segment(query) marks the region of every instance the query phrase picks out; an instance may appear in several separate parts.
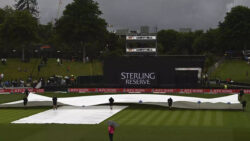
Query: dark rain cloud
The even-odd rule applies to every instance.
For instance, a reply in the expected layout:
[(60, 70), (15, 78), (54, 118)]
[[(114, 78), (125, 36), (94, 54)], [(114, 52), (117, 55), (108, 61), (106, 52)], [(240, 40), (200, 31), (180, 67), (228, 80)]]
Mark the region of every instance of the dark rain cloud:
[[(234, 5), (232, 0), (96, 0), (99, 4), (100, 8), (103, 13), (102, 17), (105, 18), (108, 23), (112, 25), (116, 28), (138, 28), (142, 25), (147, 25), (151, 27), (155, 27), (156, 26), (161, 29), (164, 28), (172, 28), (176, 29), (180, 28), (189, 27), (193, 29), (205, 29), (212, 28), (217, 26), (219, 21), (222, 21), (227, 11)], [(58, 0), (38, 0), (40, 13), (40, 19), (42, 23), (46, 23), (55, 19), (58, 15)], [(250, 0), (237, 0), (236, 5), (239, 4), (250, 6)], [(62, 0), (63, 4), (59, 13), (59, 17), (65, 6), (74, 0)], [(15, 0), (0, 0), (0, 6), (7, 3), (13, 2)]]

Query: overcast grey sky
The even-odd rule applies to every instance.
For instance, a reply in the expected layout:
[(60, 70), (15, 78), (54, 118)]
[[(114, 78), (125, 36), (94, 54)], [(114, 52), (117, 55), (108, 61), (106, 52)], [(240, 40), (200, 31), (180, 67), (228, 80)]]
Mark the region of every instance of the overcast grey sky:
[[(171, 29), (169, 28), (177, 29), (181, 28), (204, 29), (213, 28), (217, 26), (219, 21), (222, 21), (227, 11), (229, 11), (232, 6), (234, 6), (233, 1), (235, 0), (96, 0), (99, 4), (100, 9), (103, 13), (102, 17), (106, 19), (109, 24), (114, 25), (115, 28), (130, 28), (135, 29), (142, 25), (147, 25), (151, 27), (158, 26), (159, 29)], [(57, 18), (57, 13), (59, 0), (38, 0), (40, 15), (40, 19), (41, 23), (46, 23), (53, 20), (53, 19)], [(236, 5), (241, 4), (241, 5), (250, 6), (250, 0), (236, 0)], [(0, 0), (0, 8), (8, 4), (13, 4), (14, 0)], [(68, 4), (74, 0), (62, 0), (62, 7), (60, 11), (60, 16), (66, 4)]]

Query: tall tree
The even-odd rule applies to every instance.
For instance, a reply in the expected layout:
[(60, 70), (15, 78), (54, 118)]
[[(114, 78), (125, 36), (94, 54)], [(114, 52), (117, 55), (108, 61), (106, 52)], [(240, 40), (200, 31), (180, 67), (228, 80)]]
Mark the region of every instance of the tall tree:
[[(5, 10), (0, 8), (0, 28), (1, 26), (1, 25), (4, 21), (5, 20), (5, 16), (6, 12), (4, 11)], [(1, 55), (5, 53), (4, 50), (6, 48), (4, 48), (2, 39), (0, 37), (0, 47), (1, 53), (0, 51), (0, 56), (3, 56)]]
[(5, 14), (6, 14), (5, 10), (0, 8), (0, 24), (2, 24), (5, 18)]
[(105, 56), (122, 56), (125, 52), (125, 42), (126, 42), (124, 38), (120, 38), (116, 35), (114, 33), (110, 33), (107, 40), (106, 46), (104, 50), (102, 50), (102, 55)]
[(29, 50), (32, 44), (38, 39), (37, 37), (38, 23), (37, 19), (32, 16), (28, 11), (15, 11), (11, 9), (7, 11), (5, 19), (3, 23), (1, 24), (0, 29), (0, 37), (3, 42), (6, 49), (15, 49), (21, 51), (22, 49), (23, 53), (23, 58), (22, 58), (24, 61), (24, 50)]
[(38, 13), (38, 8), (37, 4), (38, 6), (37, 0), (16, 0), (16, 2), (15, 6), (16, 10), (26, 10), (30, 12), (33, 16), (38, 16), (39, 12)]
[(222, 51), (221, 48), (219, 48), (218, 42), (220, 38), (219, 37), (219, 33), (218, 29), (210, 29), (205, 33), (204, 33), (200, 36), (195, 39), (193, 43), (193, 49), (194, 53), (199, 54), (204, 54), (211, 53), (218, 54), (218, 55), (223, 53), (223, 49)]
[[(67, 5), (62, 17), (56, 22), (56, 32), (59, 34), (60, 38), (70, 46), (73, 48), (71, 49), (77, 52), (82, 51), (82, 56), (84, 61), (85, 56), (92, 56), (94, 51), (98, 53), (95, 56), (106, 46), (105, 40), (107, 37), (108, 33), (106, 28), (107, 24), (104, 19), (100, 18), (100, 16), (102, 13), (99, 9), (98, 3), (93, 1), (94, 0), (74, 0), (71, 4)], [(93, 48), (91, 49), (86, 49), (88, 48)]]
[(178, 46), (177, 45), (178, 39), (180, 34), (177, 31), (173, 30), (162, 30), (157, 33), (158, 46), (159, 44), (161, 47), (160, 53), (163, 54), (172, 54), (174, 49)]
[(219, 23), (219, 28), (221, 39), (221, 48), (222, 46), (224, 50), (235, 50), (250, 49), (250, 24), (250, 9), (247, 7), (242, 6), (238, 6), (233, 8), (232, 8), (231, 12), (227, 13), (227, 14), (224, 21), (221, 23)]

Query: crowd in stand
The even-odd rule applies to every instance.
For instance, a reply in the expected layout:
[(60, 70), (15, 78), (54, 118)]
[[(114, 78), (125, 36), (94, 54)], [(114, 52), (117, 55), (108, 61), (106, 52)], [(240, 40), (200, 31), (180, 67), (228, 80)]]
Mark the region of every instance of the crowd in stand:
[[(42, 78), (35, 80), (34, 81), (30, 75), (27, 79), (27, 80), (20, 79), (10, 80), (6, 77), (5, 79), (4, 77), (4, 73), (1, 73), (0, 71), (0, 88), (4, 88), (19, 87), (31, 87), (35, 88), (37, 87), (41, 88), (48, 87), (59, 87), (63, 86), (67, 87), (70, 86), (74, 86), (76, 83), (76, 79), (74, 75), (66, 76), (54, 75), (46, 79)], [(40, 72), (41, 67), (42, 67), (47, 64), (48, 60), (49, 59), (45, 56), (44, 55), (41, 59), (41, 61), (38, 66), (38, 72)], [(7, 64), (7, 59), (5, 58), (1, 58), (1, 62), (4, 66), (5, 65)], [(23, 72), (27, 72), (27, 69), (24, 68), (23, 71), (20, 66), (17, 68), (18, 72), (25, 71)], [(62, 59), (58, 58), (56, 59), (58, 65), (62, 65)], [(67, 72), (69, 72), (69, 66), (67, 69)]]
[(31, 87), (36, 88), (53, 87), (59, 87), (63, 86), (67, 87), (70, 86), (74, 86), (76, 83), (76, 79), (74, 75), (68, 76), (62, 77), (64, 76), (55, 75), (50, 77), (46, 80), (43, 79), (45, 78), (41, 78), (38, 80), (32, 80), (32, 77), (30, 77), (25, 81), (21, 79), (17, 80), (6, 80), (1, 77), (1, 74), (0, 76), (0, 88), (4, 88), (19, 87)]
[(0, 79), (0, 88), (4, 88), (19, 87), (35, 87), (37, 85), (38, 81), (36, 80), (32, 81), (32, 79), (30, 76), (26, 81), (22, 79), (9, 80), (5, 79), (2, 77)]

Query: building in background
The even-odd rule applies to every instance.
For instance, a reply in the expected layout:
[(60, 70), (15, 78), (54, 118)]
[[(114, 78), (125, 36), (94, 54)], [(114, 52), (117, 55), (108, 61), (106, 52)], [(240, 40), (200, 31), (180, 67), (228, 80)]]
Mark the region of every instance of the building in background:
[(145, 36), (149, 35), (149, 26), (141, 26), (140, 29), (140, 35)]
[(129, 29), (117, 29), (115, 33), (116, 35), (121, 36), (125, 36), (129, 34)]

